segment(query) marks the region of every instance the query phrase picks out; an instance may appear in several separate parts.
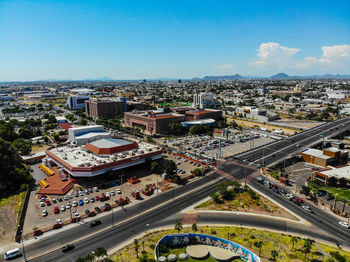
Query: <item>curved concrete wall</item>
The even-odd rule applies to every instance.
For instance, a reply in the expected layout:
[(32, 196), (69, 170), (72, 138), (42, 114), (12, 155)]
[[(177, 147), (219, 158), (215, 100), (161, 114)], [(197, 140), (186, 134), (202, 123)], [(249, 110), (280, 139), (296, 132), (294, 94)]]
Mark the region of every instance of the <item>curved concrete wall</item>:
[(225, 249), (231, 252), (236, 256), (238, 256), (242, 259), (248, 262), (259, 262), (262, 260), (256, 254), (236, 243), (225, 239), (209, 235), (189, 233), (187, 234), (173, 234), (164, 236), (163, 238), (159, 240), (155, 248), (155, 259), (158, 260), (159, 254), (159, 247), (162, 243), (169, 247), (184, 246), (197, 244), (208, 245), (217, 247)]

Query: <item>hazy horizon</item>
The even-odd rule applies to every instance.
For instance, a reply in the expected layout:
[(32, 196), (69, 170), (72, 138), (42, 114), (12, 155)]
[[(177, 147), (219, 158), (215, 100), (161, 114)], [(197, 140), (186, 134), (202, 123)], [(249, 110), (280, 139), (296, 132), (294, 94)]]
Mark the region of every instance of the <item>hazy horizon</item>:
[(0, 81), (35, 81), (48, 79), (71, 80), (97, 79), (104, 77), (119, 80), (173, 78), (190, 79), (196, 77), (239, 74), (245, 76), (256, 76), (267, 77), (281, 72), (292, 75), (350, 74), (350, 21), (348, 13), (350, 1), (292, 1), (288, 2), (274, 1), (265, 2), (261, 1), (238, 2), (234, 1), (178, 1), (174, 2), (156, 1), (149, 2), (145, 1), (120, 2), (108, 1), (32, 1), (8, 0), (0, 2)]

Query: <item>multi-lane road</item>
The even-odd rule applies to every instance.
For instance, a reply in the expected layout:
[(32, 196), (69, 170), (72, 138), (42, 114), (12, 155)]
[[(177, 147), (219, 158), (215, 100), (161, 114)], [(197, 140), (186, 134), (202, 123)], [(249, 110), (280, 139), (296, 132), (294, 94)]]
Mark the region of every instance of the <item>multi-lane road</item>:
[[(98, 218), (103, 224), (91, 230), (88, 222), (73, 226), (69, 224), (69, 230), (62, 229), (52, 234), (45, 234), (37, 239), (25, 243), (26, 257), (33, 261), (74, 261), (79, 257), (86, 255), (98, 246), (104, 246), (108, 251), (122, 243), (126, 240), (135, 238), (146, 230), (172, 224), (183, 216), (178, 212), (206, 197), (216, 190), (216, 185), (224, 179), (216, 173), (209, 176), (165, 193), (127, 208)], [(350, 246), (350, 235), (349, 231), (339, 226), (336, 218), (319, 209), (314, 208), (314, 214), (309, 213), (260, 184), (254, 179), (248, 179), (248, 184), (256, 188), (299, 216), (310, 222), (311, 226), (303, 225), (290, 222), (267, 218), (241, 215), (239, 216), (224, 214), (201, 213), (198, 219), (198, 223), (209, 224), (223, 224), (244, 225), (268, 228), (281, 231), (298, 233), (343, 245)], [(329, 136), (336, 131), (340, 132), (350, 128), (350, 120), (342, 119), (334, 122), (328, 123), (323, 125), (293, 136), (287, 139), (266, 146), (252, 151), (240, 154), (238, 159), (245, 160), (249, 163), (253, 162), (264, 157), (265, 165), (273, 163), (284, 154), (292, 154), (314, 142), (319, 140), (320, 135)], [(218, 167), (223, 170), (234, 179), (242, 179), (243, 174), (251, 175), (255, 170), (246, 166), (238, 166), (229, 161)], [(60, 248), (67, 243), (74, 243), (77, 248), (65, 254), (61, 252)], [(264, 151), (273, 150), (272, 154)], [(111, 227), (113, 221), (115, 226)]]
[(319, 141), (322, 141), (323, 138), (332, 137), (340, 133), (342, 133), (350, 129), (350, 118), (345, 118), (330, 122), (326, 123), (308, 130), (294, 135), (286, 139), (280, 140), (239, 154), (231, 159), (238, 159), (242, 161), (244, 160), (248, 163), (260, 164), (265, 166), (273, 163), (278, 161), (279, 159), (290, 156), (298, 152), (304, 148), (309, 146)]

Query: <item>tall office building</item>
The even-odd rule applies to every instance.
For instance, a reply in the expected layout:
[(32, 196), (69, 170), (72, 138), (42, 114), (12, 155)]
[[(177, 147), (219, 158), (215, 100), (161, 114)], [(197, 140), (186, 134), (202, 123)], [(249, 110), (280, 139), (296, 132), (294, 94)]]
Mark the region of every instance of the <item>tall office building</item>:
[(201, 94), (196, 93), (195, 92), (193, 101), (193, 105), (192, 107), (196, 109), (199, 108), (210, 108), (214, 106), (215, 106), (214, 97), (212, 94), (208, 93), (199, 93)]
[(83, 109), (85, 106), (85, 101), (91, 100), (89, 96), (71, 96), (67, 99), (67, 103), (69, 108), (74, 110), (79, 109)]

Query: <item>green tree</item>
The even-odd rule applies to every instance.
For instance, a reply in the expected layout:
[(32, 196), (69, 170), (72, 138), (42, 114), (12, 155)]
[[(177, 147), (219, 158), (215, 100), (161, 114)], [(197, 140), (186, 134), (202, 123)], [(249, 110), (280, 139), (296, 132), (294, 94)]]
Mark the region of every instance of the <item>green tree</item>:
[(139, 241), (137, 239), (134, 239), (135, 251), (138, 259), (138, 255)]
[(55, 132), (52, 136), (55, 141), (55, 142), (59, 143), (60, 141), (60, 136), (56, 133)]
[(78, 262), (86, 262), (85, 257), (80, 257), (75, 261)]
[(175, 226), (175, 231), (176, 229), (179, 233), (183, 228), (183, 225), (180, 221), (176, 221)]
[(292, 236), (291, 238), (292, 244), (293, 251), (294, 249), (295, 242), (296, 244), (298, 242), (298, 238), (296, 236)]
[(306, 255), (311, 252), (313, 241), (310, 239), (306, 239), (304, 242), (303, 249), (304, 256), (306, 259)]
[(272, 250), (271, 253), (271, 257), (273, 261), (275, 261), (277, 256), (278, 256), (278, 252), (276, 250)]
[(175, 162), (171, 160), (169, 160), (169, 162), (168, 160), (166, 164), (165, 171), (166, 175), (169, 176), (173, 175), (174, 172), (177, 168)]
[(32, 147), (32, 145), (30, 141), (26, 141), (22, 138), (19, 138), (12, 142), (12, 146), (18, 151), (20, 155), (26, 155), (30, 154)]
[(107, 252), (105, 248), (101, 246), (102, 247), (97, 247), (94, 252), (95, 252), (94, 255), (99, 258), (100, 257), (102, 257), (107, 256)]
[(327, 180), (327, 185), (333, 187), (335, 187), (337, 185), (338, 179), (335, 177), (329, 177)]
[(88, 254), (84, 257), (84, 261), (87, 262), (92, 262), (96, 259), (95, 258), (93, 254)]
[(153, 161), (151, 164), (151, 172), (153, 172), (153, 173), (158, 171), (159, 169), (159, 163), (157, 161)]
[(198, 230), (198, 228), (196, 223), (194, 223), (193, 225), (192, 223), (192, 228), (193, 232), (199, 231)]

